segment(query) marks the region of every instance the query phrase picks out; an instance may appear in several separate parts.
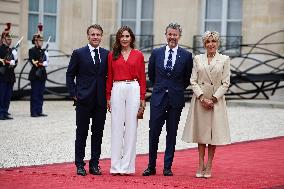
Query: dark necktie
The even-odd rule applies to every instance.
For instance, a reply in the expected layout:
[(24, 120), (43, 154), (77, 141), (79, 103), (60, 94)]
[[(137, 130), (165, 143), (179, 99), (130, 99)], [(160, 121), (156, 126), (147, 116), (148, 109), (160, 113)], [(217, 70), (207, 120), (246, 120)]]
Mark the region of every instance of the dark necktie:
[(169, 51), (168, 59), (166, 65), (166, 70), (168, 77), (171, 73), (172, 67), (172, 55), (173, 51), (171, 48)]
[(94, 59), (96, 65), (99, 66), (100, 61), (99, 56), (98, 49), (95, 49), (93, 50), (95, 54)]

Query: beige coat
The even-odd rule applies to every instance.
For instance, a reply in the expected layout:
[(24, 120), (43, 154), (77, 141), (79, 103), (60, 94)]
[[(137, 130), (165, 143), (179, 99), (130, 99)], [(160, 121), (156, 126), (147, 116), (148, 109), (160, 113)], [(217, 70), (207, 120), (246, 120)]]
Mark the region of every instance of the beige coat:
[[(230, 59), (228, 56), (217, 53), (208, 66), (207, 54), (196, 55), (194, 59), (193, 68), (191, 78), (191, 82), (193, 93), (194, 93), (191, 102), (191, 106), (187, 118), (185, 126), (183, 133), (182, 140), (186, 142), (192, 142), (196, 143), (218, 145), (222, 145), (230, 143), (230, 134), (227, 114), (225, 97), (224, 95), (228, 89), (230, 82)], [(207, 110), (202, 107), (200, 101), (197, 99), (202, 93), (205, 98), (212, 98), (212, 95), (218, 99), (218, 102), (214, 104), (214, 110)]]

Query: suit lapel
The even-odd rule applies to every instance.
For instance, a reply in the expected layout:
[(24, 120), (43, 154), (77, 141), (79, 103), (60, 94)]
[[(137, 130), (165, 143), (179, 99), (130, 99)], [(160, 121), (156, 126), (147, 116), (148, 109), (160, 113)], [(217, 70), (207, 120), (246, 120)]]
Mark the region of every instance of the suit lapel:
[(104, 64), (105, 60), (104, 62), (103, 57), (105, 57), (105, 54), (106, 52), (103, 48), (99, 48), (100, 60), (100, 64)]
[(180, 62), (181, 56), (181, 51), (179, 46), (177, 50), (176, 58), (173, 69), (172, 68), (172, 73), (174, 73), (179, 65), (181, 61)]
[(85, 51), (84, 49), (88, 63), (90, 63), (94, 65), (94, 63), (93, 59), (91, 55), (91, 53), (88, 46), (89, 45), (85, 46)]
[(207, 53), (205, 53), (204, 56), (202, 63), (205, 70), (211, 82), (212, 82), (212, 79), (210, 71), (211, 71), (210, 68), (210, 66), (208, 64)]
[(162, 70), (164, 74), (166, 74), (165, 65), (164, 67), (165, 54), (166, 46), (162, 47), (159, 53), (158, 58), (158, 62), (157, 60), (158, 66), (160, 69), (161, 70)]
[(211, 73), (213, 69), (218, 61), (221, 61), (219, 60), (220, 56), (219, 58), (219, 54), (217, 51), (214, 57), (211, 62), (210, 71)]

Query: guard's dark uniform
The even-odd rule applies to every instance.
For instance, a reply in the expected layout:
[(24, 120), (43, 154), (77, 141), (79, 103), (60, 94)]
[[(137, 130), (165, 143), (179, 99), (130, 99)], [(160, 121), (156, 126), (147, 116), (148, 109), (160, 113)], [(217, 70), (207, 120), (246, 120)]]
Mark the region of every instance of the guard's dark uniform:
[[(13, 88), (13, 86), (15, 82), (15, 75), (14, 70), (17, 65), (17, 61), (14, 56), (10, 47), (4, 43), (0, 45), (0, 60), (1, 58), (0, 67), (0, 120), (12, 119), (9, 115), (8, 111), (12, 94)], [(6, 40), (3, 38), (10, 38), (11, 37), (9, 33), (6, 34), (1, 36), (1, 40)], [(10, 61), (10, 62), (14, 61), (15, 64), (13, 65), (8, 64), (4, 64), (5, 60)]]
[[(32, 67), (30, 71), (28, 79), (31, 81), (31, 88), (30, 109), (31, 117), (46, 116), (46, 114), (43, 114), (42, 108), (43, 106), (43, 97), (45, 89), (45, 84), (47, 77), (46, 68), (47, 64), (45, 65), (41, 65), (47, 62), (48, 56), (45, 52), (45, 50), (38, 46), (36, 46), (30, 49), (29, 50), (29, 62), (31, 63)], [(40, 33), (34, 35), (33, 43), (35, 43), (34, 41), (38, 39), (43, 40), (43, 38)]]
[(30, 110), (31, 116), (35, 117), (41, 115), (42, 113), (43, 100), (43, 96), (45, 88), (45, 84), (47, 77), (46, 70), (44, 66), (36, 66), (36, 65), (32, 63), (36, 61), (42, 62), (46, 61), (46, 60), (43, 49), (36, 47), (32, 47), (34, 48), (29, 49), (29, 60), (32, 66), (31, 70), (30, 71), (28, 79), (31, 81), (31, 93), (30, 106)]

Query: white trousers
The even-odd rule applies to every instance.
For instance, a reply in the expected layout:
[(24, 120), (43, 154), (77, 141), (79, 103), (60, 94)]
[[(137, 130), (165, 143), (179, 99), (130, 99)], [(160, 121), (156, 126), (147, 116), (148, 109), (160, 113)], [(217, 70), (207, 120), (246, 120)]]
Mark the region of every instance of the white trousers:
[(137, 114), (140, 104), (140, 89), (138, 81), (132, 81), (130, 82), (114, 82), (113, 85), (111, 95), (111, 164), (110, 173), (124, 173), (128, 174), (135, 173), (136, 144), (137, 134), (137, 124), (138, 126)]

